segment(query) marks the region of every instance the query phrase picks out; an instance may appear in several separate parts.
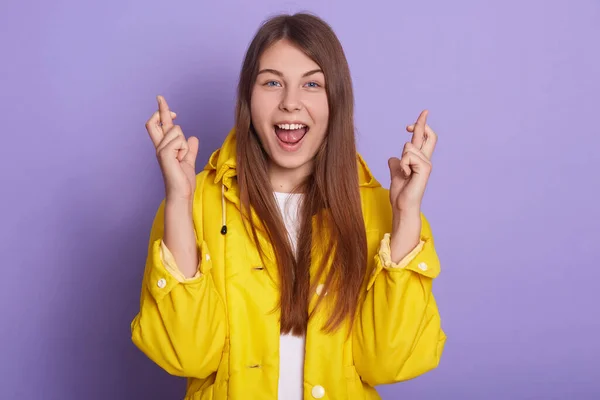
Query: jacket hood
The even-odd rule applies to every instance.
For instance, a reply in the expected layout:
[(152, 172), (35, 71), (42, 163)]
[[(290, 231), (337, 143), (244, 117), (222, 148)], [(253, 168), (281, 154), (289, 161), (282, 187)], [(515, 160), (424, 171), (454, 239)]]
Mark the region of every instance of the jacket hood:
[[(231, 188), (232, 182), (232, 178), (237, 175), (236, 146), (236, 140), (235, 129), (232, 129), (227, 136), (220, 149), (213, 152), (203, 170), (216, 171), (214, 182), (216, 184), (220, 183), (227, 188)], [(357, 152), (359, 187), (367, 187), (374, 188), (382, 186), (374, 177), (361, 155)]]

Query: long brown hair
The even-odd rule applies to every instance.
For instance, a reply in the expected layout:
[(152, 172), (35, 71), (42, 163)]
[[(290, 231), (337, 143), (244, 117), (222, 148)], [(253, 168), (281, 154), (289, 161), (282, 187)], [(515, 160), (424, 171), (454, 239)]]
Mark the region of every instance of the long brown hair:
[[(328, 332), (335, 331), (347, 317), (352, 325), (366, 268), (366, 236), (359, 194), (353, 108), (354, 102), (351, 79), (347, 61), (340, 42), (329, 25), (316, 16), (301, 13), (293, 15), (280, 15), (267, 20), (257, 32), (247, 51), (240, 74), (236, 112), (237, 174), (242, 208), (247, 217), (254, 210), (262, 223), (274, 252), (280, 277), (280, 292), (281, 332), (299, 335), (306, 332), (309, 317), (308, 308), (310, 296), (325, 273), (323, 292), (335, 297), (328, 320), (322, 328)], [(283, 221), (274, 198), (268, 172), (268, 158), (252, 125), (250, 108), (252, 91), (258, 72), (260, 56), (270, 46), (283, 39), (292, 43), (318, 64), (324, 73), (329, 107), (328, 126), (324, 141), (315, 157), (313, 172), (300, 187), (294, 190), (304, 192), (300, 214), (301, 222), (296, 259), (293, 253)], [(265, 253), (260, 245), (255, 225), (250, 217), (249, 221), (254, 241), (262, 257)], [(310, 279), (310, 266), (313, 261), (320, 264), (312, 283)], [(312, 261), (313, 245), (321, 247), (314, 253), (323, 257)], [(320, 296), (313, 311), (321, 304), (324, 296)]]

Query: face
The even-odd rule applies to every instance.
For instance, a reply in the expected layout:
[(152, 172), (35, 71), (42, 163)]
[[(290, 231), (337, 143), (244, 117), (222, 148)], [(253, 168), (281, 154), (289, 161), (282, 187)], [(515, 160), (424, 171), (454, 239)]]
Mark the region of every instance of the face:
[(324, 75), (318, 64), (289, 42), (282, 40), (269, 47), (262, 55), (259, 62), (259, 72), (252, 91), (251, 104), (251, 116), (253, 125), (264, 149), (270, 158), (270, 172), (298, 176), (306, 176), (312, 171), (313, 159), (324, 139), (327, 128), (329, 112)]

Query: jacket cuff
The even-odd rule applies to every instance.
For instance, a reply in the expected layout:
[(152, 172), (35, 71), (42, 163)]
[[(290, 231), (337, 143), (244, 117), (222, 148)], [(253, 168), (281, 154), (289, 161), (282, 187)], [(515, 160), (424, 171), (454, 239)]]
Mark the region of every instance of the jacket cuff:
[[(154, 240), (152, 245), (148, 269), (148, 275), (146, 281), (147, 287), (154, 299), (159, 302), (173, 290), (176, 286), (181, 285), (197, 286), (204, 282), (204, 277), (212, 267), (212, 261), (210, 258), (206, 242), (202, 241), (199, 257), (199, 272), (196, 273), (195, 277), (187, 278), (177, 269), (173, 256), (163, 251), (161, 238)], [(163, 262), (163, 255), (165, 260)]]
[(418, 245), (398, 263), (394, 263), (391, 258), (391, 236), (389, 233), (385, 233), (383, 238), (381, 242), (378, 254), (384, 267), (389, 268), (405, 268), (415, 257), (422, 249), (425, 242), (421, 239)]
[(440, 267), (439, 260), (435, 251), (432, 237), (421, 236), (420, 242), (405, 258), (398, 263), (393, 263), (391, 259), (390, 234), (386, 232), (381, 242), (380, 247), (377, 253), (374, 257), (374, 266), (367, 284), (367, 291), (370, 290), (379, 274), (384, 270), (392, 274), (411, 271), (425, 277), (433, 279), (439, 275), (440, 271)]
[(188, 281), (192, 281), (198, 278), (202, 275), (200, 271), (201, 260), (197, 270), (194, 276), (190, 278), (185, 277), (185, 275), (180, 271), (172, 254), (162, 239), (160, 241), (160, 254), (161, 260), (166, 270), (178, 281), (182, 283)]

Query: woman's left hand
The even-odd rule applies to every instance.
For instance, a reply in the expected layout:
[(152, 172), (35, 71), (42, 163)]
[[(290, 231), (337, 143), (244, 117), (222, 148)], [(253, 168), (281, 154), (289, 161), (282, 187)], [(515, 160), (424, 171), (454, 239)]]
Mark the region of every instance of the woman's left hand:
[[(389, 159), (389, 165), (391, 178), (390, 193), (390, 200), (393, 212), (393, 222), (392, 243), (397, 239), (406, 239), (411, 238), (410, 242), (416, 240), (417, 244), (420, 227), (420, 213), (422, 200), (432, 168), (431, 158), (437, 141), (437, 135), (427, 124), (428, 111), (424, 110), (419, 116), (415, 124), (407, 126), (407, 131), (413, 133), (411, 141), (406, 143), (400, 159), (394, 157)], [(407, 229), (403, 229), (403, 225), (411, 225)], [(413, 225), (418, 225), (418, 229), (413, 229)], [(415, 230), (418, 232), (406, 232)], [(412, 239), (416, 234), (416, 238)]]
[(402, 214), (420, 212), (421, 203), (432, 168), (431, 158), (437, 141), (437, 135), (427, 124), (428, 111), (424, 110), (417, 119), (416, 124), (407, 127), (407, 131), (413, 133), (411, 141), (405, 143), (401, 159), (394, 157), (389, 159), (389, 165), (391, 177), (390, 196), (393, 212)]

